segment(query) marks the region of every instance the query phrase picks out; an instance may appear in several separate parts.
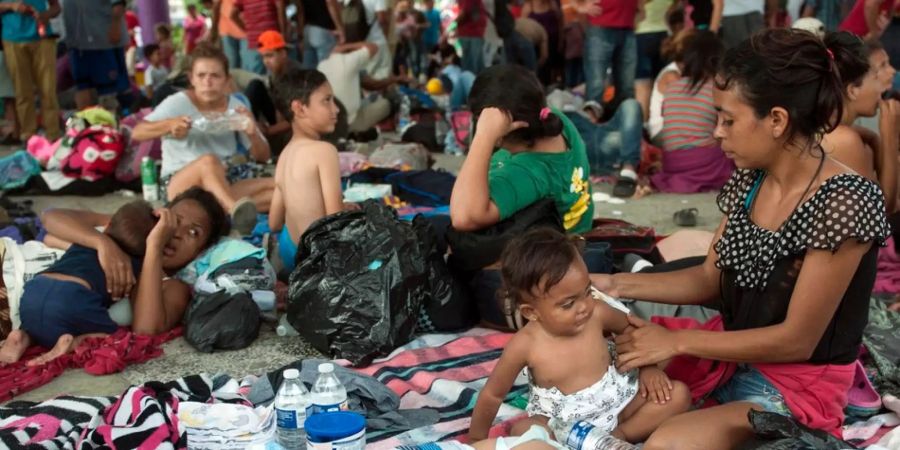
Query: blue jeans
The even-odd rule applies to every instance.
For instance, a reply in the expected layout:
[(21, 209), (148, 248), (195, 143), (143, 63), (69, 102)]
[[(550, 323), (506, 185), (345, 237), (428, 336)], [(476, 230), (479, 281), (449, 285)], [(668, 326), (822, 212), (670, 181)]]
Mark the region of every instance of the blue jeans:
[(640, 164), (642, 133), (642, 112), (640, 104), (635, 99), (628, 99), (622, 102), (611, 119), (603, 124), (595, 124), (585, 117), (578, 113), (566, 113), (567, 117), (572, 121), (584, 141), (591, 168), (593, 174), (602, 174), (612, 172), (625, 164), (630, 164), (636, 167)]
[(232, 69), (239, 69), (243, 67), (242, 64), (243, 55), (248, 51), (247, 43), (246, 39), (239, 39), (229, 36), (222, 36), (221, 38), (223, 50), (229, 62), (229, 67)]
[(608, 69), (612, 66), (613, 81), (616, 89), (616, 97), (620, 99), (634, 98), (634, 83), (638, 57), (636, 40), (634, 31), (630, 29), (617, 29), (592, 26), (588, 26), (586, 32), (584, 54), (584, 73), (586, 80), (586, 97), (601, 103), (606, 85), (606, 76)]
[(569, 88), (573, 88), (584, 82), (584, 77), (583, 58), (566, 60), (565, 65), (565, 85)]
[(484, 54), (484, 38), (460, 37), (458, 40), (462, 50), (461, 67), (465, 70), (472, 72), (477, 76), (485, 67)]
[(721, 404), (740, 401), (756, 403), (766, 411), (786, 416), (792, 416), (782, 393), (755, 368), (741, 363), (736, 371), (728, 381), (714, 390), (711, 395)]
[(302, 66), (307, 69), (316, 69), (317, 65), (328, 57), (337, 43), (336, 38), (331, 30), (312, 25), (305, 25), (303, 32), (303, 51)]
[(532, 71), (537, 70), (537, 57), (534, 45), (518, 32), (514, 31), (508, 37), (504, 39), (504, 49), (507, 63), (512, 64), (518, 64)]

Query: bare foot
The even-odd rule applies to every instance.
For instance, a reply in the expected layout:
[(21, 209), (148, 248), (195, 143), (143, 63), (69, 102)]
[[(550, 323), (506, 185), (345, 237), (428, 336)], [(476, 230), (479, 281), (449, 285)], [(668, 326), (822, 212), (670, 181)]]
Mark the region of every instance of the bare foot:
[(900, 312), (900, 301), (898, 301), (888, 306), (888, 308), (889, 310), (897, 312)]
[(18, 361), (30, 344), (31, 340), (27, 333), (21, 330), (12, 330), (0, 349), (0, 363), (13, 363)]
[(58, 340), (54, 347), (48, 352), (27, 362), (26, 365), (31, 366), (43, 365), (71, 351), (74, 347), (74, 337), (70, 334), (63, 334)]

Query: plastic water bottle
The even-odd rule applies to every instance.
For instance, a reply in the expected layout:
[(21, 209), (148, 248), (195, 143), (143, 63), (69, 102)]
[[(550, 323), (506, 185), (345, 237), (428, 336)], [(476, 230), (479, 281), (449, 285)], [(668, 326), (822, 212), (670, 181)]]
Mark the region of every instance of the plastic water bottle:
[(334, 365), (331, 363), (323, 363), (318, 366), (319, 375), (312, 389), (311, 398), (311, 414), (330, 412), (346, 411), (348, 407), (346, 390), (334, 373)]
[(410, 100), (408, 96), (404, 94), (401, 101), (398, 122), (398, 131), (401, 135), (411, 123), (411, 104)]
[(191, 128), (203, 133), (214, 134), (226, 133), (245, 129), (249, 124), (250, 119), (246, 116), (231, 108), (223, 113), (213, 112), (203, 114), (202, 116), (192, 121)]
[(286, 315), (282, 315), (276, 328), (276, 334), (281, 337), (290, 336), (298, 336), (299, 334), (292, 326), (287, 320)]
[(548, 423), (555, 435), (556, 441), (565, 445), (572, 450), (636, 450), (639, 448), (625, 441), (621, 440), (585, 421), (578, 421), (567, 423), (553, 419)]
[(277, 393), (274, 404), (277, 418), (277, 439), (279, 444), (287, 450), (297, 450), (306, 448), (307, 441), (304, 426), (310, 401), (309, 393), (299, 378), (299, 371), (295, 369), (286, 369), (283, 374), (283, 382)]

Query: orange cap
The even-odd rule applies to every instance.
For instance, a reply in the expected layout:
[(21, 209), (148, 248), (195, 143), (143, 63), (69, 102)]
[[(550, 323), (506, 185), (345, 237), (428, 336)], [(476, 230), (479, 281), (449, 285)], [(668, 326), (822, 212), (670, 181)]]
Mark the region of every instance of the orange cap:
[(268, 51), (286, 48), (286, 44), (283, 35), (277, 31), (271, 30), (262, 33), (258, 39), (258, 51)]

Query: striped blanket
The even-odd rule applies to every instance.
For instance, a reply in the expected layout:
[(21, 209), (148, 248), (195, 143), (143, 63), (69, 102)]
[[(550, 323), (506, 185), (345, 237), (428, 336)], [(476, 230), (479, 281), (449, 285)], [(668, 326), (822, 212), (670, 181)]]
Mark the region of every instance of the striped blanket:
[[(428, 408), (439, 411), (440, 420), (437, 424), (393, 435), (370, 433), (367, 437), (371, 449), (388, 449), (400, 445), (418, 444), (451, 439), (464, 439), (468, 431), (472, 412), (479, 392), (486, 382), (511, 334), (476, 328), (461, 334), (433, 334), (420, 337), (386, 357), (375, 361), (372, 365), (358, 371), (375, 378), (387, 386), (401, 397), (401, 409)], [(524, 411), (507, 404), (503, 404), (498, 413), (492, 435), (507, 431), (512, 419), (522, 415)], [(508, 404), (527, 395), (527, 379), (521, 375), (505, 400)]]

